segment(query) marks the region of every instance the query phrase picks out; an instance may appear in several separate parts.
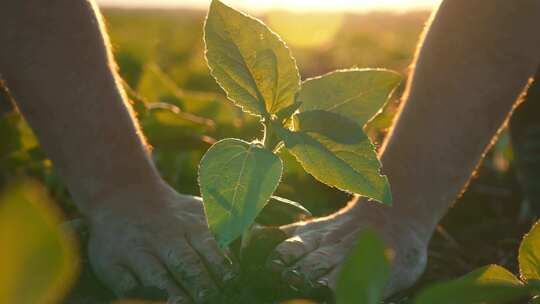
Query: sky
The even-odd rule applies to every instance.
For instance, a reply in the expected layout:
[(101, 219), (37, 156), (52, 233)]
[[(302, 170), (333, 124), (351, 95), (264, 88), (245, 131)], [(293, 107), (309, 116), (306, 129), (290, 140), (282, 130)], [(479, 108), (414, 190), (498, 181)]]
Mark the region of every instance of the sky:
[[(251, 11), (259, 11), (281, 9), (296, 11), (306, 11), (310, 10), (319, 11), (355, 11), (360, 12), (365, 11), (387, 9), (402, 11), (421, 8), (431, 8), (438, 4), (441, 0), (223, 0), (225, 3), (235, 7)], [(185, 7), (196, 8), (207, 8), (211, 0), (96, 0), (102, 6), (144, 7), (156, 7), (171, 8), (176, 7), (181, 8)]]

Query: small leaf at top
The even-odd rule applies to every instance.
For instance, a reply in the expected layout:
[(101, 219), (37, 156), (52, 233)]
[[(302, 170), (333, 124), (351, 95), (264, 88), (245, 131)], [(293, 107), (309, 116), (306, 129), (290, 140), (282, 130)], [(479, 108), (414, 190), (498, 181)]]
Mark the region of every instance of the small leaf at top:
[(273, 32), (259, 20), (239, 12), (225, 5), (217, 0), (213, 0), (205, 24), (205, 30), (206, 58), (212, 74), (231, 100), (248, 112), (257, 115), (263, 116), (267, 113), (273, 114), (292, 105), (296, 94), (300, 86), (300, 79), (296, 63), (287, 47), (277, 34)]
[(382, 108), (395, 88), (401, 80), (401, 76), (397, 73), (389, 70), (379, 69), (354, 69), (350, 70), (340, 70), (318, 77), (306, 80), (303, 84), (297, 99), (301, 104), (300, 111), (321, 110), (332, 112), (342, 115), (363, 126), (377, 114)]
[(506, 303), (520, 299), (528, 295), (530, 290), (510, 272), (504, 268), (497, 265), (489, 265), (480, 268), (458, 279), (448, 282), (436, 284), (422, 291), (416, 299), (415, 304), (457, 304), (500, 303)]
[(233, 241), (249, 228), (258, 214), (263, 208), (275, 190), (280, 180), (283, 168), (281, 160), (276, 155), (260, 146), (236, 139), (224, 139), (213, 145), (206, 153), (201, 161), (199, 169), (199, 182), (206, 214), (210, 229), (214, 234), (220, 246), (225, 247)]
[(377, 304), (381, 302), (383, 294), (390, 272), (390, 252), (385, 250), (384, 244), (373, 231), (367, 230), (360, 237), (355, 247), (343, 265), (342, 269), (337, 278), (336, 295), (336, 304)]
[(390, 187), (387, 178), (379, 173), (381, 165), (372, 144), (359, 125), (340, 115), (330, 112), (317, 110), (313, 111), (302, 112), (294, 116), (294, 131), (276, 128), (276, 132), (282, 139), (287, 147), (300, 163), (306, 171), (322, 182), (345, 191), (357, 193), (387, 204), (392, 202)]
[(524, 237), (521, 243), (519, 250), (518, 258), (521, 277), (529, 283), (533, 285), (538, 289), (540, 289), (540, 220), (534, 224), (532, 228)]

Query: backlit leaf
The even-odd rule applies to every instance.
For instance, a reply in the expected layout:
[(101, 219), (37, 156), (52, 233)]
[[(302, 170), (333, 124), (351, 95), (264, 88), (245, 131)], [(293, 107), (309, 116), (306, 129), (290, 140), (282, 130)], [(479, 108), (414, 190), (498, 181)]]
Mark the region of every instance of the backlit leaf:
[(225, 5), (217, 0), (213, 0), (206, 20), (205, 29), (206, 57), (212, 74), (231, 100), (248, 112), (261, 116), (267, 113), (276, 113), (294, 103), (294, 97), (300, 86), (299, 76), (295, 61), (286, 45), (280, 38), (259, 20), (239, 12)]
[(260, 224), (270, 226), (290, 224), (299, 221), (312, 217), (312, 213), (299, 203), (291, 200), (276, 196), (272, 196), (271, 198), (255, 221)]
[(387, 204), (391, 204), (391, 193), (387, 177), (379, 174), (380, 164), (372, 144), (359, 125), (340, 115), (330, 112), (317, 110), (300, 113), (294, 117), (294, 131), (282, 129), (277, 130), (278, 135), (284, 140), (286, 146), (302, 165), (306, 171), (322, 182), (346, 191), (360, 194)]
[(356, 246), (343, 265), (341, 271), (338, 275), (336, 290), (336, 300), (337, 304), (378, 304), (382, 299), (383, 294), (390, 272), (390, 266), (391, 252), (385, 250), (384, 244), (373, 231), (368, 230), (361, 235)]
[(28, 183), (12, 186), (0, 195), (0, 303), (18, 303), (22, 304), (43, 303), (59, 303), (75, 277), (77, 266), (76, 252), (74, 243), (60, 228), (60, 217), (58, 212), (47, 199), (45, 192), (34, 184)]
[(534, 224), (534, 225), (528, 234), (525, 235), (521, 243), (518, 257), (521, 277), (529, 283), (534, 285), (535, 287), (540, 288), (540, 220)]
[(297, 100), (301, 103), (300, 112), (314, 110), (324, 110), (342, 115), (363, 126), (381, 110), (392, 92), (400, 82), (401, 76), (393, 71), (381, 69), (355, 69), (335, 71), (322, 76), (306, 80), (303, 84)]
[(276, 155), (257, 144), (247, 142), (236, 139), (224, 139), (213, 145), (206, 153), (201, 161), (199, 169), (199, 183), (209, 225), (217, 240), (222, 247), (226, 246), (248, 229), (274, 192), (280, 180), (283, 168), (281, 160)]
[(416, 300), (415, 304), (454, 304), (505, 303), (522, 298), (529, 293), (529, 289), (511, 273), (504, 268), (497, 265), (488, 265), (474, 271), (458, 279), (448, 282), (436, 284), (420, 293)]

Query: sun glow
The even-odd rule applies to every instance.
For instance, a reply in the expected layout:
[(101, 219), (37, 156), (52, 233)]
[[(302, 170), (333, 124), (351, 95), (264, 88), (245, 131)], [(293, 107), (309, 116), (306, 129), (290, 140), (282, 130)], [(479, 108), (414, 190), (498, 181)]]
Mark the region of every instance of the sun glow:
[[(432, 8), (438, 4), (441, 0), (331, 0), (233, 0), (222, 0), (227, 4), (234, 6), (238, 8), (250, 11), (284, 10), (301, 11), (320, 11), (324, 12), (335, 11), (362, 11), (385, 10), (403, 11), (417, 9), (428, 9)], [(107, 6), (138, 7), (154, 7), (171, 8), (175, 7), (182, 8), (207, 8), (211, 0), (97, 0), (100, 5)]]

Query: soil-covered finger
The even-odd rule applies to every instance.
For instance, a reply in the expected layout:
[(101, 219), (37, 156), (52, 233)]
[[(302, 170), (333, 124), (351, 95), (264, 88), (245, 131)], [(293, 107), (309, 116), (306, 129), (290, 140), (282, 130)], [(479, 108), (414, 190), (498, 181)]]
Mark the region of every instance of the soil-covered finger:
[(217, 243), (209, 232), (208, 235), (191, 241), (191, 244), (200, 257), (204, 260), (204, 262), (215, 281), (220, 287), (225, 288), (225, 287), (235, 283), (238, 279), (240, 275), (239, 265), (235, 264), (229, 254), (229, 253), (224, 250), (220, 249)]
[(130, 255), (131, 267), (143, 286), (153, 287), (167, 291), (167, 298), (183, 298), (187, 301), (189, 297), (181, 287), (168, 272), (164, 264), (162, 264), (158, 258), (152, 255), (144, 253), (138, 253), (131, 256)]
[(189, 294), (195, 303), (213, 303), (220, 295), (220, 290), (210, 274), (201, 258), (195, 250), (186, 243), (162, 249), (160, 253), (161, 258), (172, 275), (176, 280)]

